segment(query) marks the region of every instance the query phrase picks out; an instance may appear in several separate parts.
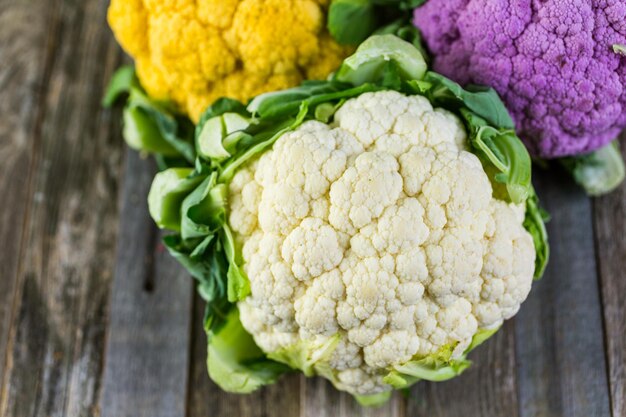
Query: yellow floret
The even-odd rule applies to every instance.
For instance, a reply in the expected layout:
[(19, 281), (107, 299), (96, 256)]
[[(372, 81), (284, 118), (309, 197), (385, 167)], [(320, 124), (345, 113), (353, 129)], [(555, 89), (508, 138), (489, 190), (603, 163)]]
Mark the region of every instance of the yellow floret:
[(153, 98), (173, 101), (195, 121), (209, 104), (219, 98), (225, 96), (245, 101), (261, 93), (295, 86), (305, 79), (318, 79), (327, 77), (351, 51), (337, 44), (325, 29), (325, 15), (329, 0), (111, 0), (108, 16), (109, 24), (122, 47), (135, 59), (138, 76), (145, 89)]

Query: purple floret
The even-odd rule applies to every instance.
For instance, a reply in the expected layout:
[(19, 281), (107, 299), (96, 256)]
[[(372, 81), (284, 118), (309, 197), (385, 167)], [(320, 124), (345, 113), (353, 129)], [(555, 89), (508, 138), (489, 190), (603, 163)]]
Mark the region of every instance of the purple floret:
[(626, 1), (619, 0), (428, 0), (425, 5), (415, 10), (414, 23), (421, 30), (434, 59), (433, 65), (435, 70), (463, 84), (472, 83), (492, 86), (499, 92), (516, 123), (520, 135), (534, 155), (549, 158), (585, 153), (598, 149), (617, 137), (626, 124), (626, 57), (613, 52), (613, 44), (626, 45)]

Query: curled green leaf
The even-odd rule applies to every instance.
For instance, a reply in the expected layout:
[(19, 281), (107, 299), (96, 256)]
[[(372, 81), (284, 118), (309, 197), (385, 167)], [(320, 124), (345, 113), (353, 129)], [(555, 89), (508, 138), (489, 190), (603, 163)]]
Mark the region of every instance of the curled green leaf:
[(181, 236), (185, 239), (190, 239), (205, 236), (215, 233), (224, 225), (227, 201), (227, 187), (223, 184), (217, 184), (217, 173), (213, 172), (202, 181), (183, 201), (181, 205), (182, 218), (181, 221)]
[(385, 404), (391, 397), (392, 393), (391, 391), (388, 391), (377, 394), (369, 395), (355, 395), (354, 397), (357, 402), (361, 405), (365, 407), (379, 407)]
[(402, 389), (406, 388), (420, 380), (425, 380), (439, 382), (451, 379), (459, 375), (471, 365), (470, 361), (466, 359), (467, 354), (496, 333), (499, 329), (499, 327), (488, 329), (481, 329), (473, 336), (472, 341), (459, 358), (452, 358), (454, 349), (449, 345), (443, 347), (437, 352), (428, 356), (414, 359), (403, 364), (397, 365), (383, 378), (385, 382), (397, 389)]
[(148, 205), (151, 216), (155, 222), (159, 227), (176, 231), (180, 231), (181, 227), (181, 208), (183, 201), (191, 191), (195, 189), (202, 180), (202, 177), (192, 177), (193, 169), (189, 168), (172, 168), (161, 172), (156, 175), (152, 183), (148, 196)]
[(227, 112), (209, 119), (205, 122), (196, 137), (196, 146), (199, 155), (216, 163), (218, 163), (230, 157), (235, 150), (236, 145), (243, 136), (243, 132), (250, 124), (250, 119), (237, 113), (233, 113)]
[(548, 214), (539, 206), (539, 200), (533, 188), (531, 196), (526, 200), (526, 212), (523, 226), (531, 235), (536, 252), (534, 278), (536, 280), (540, 279), (543, 275), (549, 259), (550, 251), (545, 223), (549, 218)]
[(241, 252), (236, 243), (231, 230), (225, 223), (222, 230), (223, 234), (222, 240), (224, 247), (224, 251), (229, 263), (227, 275), (228, 279), (228, 300), (231, 302), (235, 302), (243, 299), (250, 294), (250, 283), (246, 274), (241, 266), (242, 262)]
[(380, 81), (384, 76), (387, 65), (390, 61), (394, 63), (399, 75), (402, 80), (418, 80), (423, 78), (427, 70), (427, 64), (419, 50), (409, 43), (391, 34), (372, 36), (362, 43), (354, 54), (345, 60), (335, 75), (335, 80), (350, 83), (356, 86), (368, 83), (375, 83)]
[(530, 157), (525, 147), (513, 130), (503, 129), (497, 129), (488, 125), (486, 121), (466, 109), (460, 109), (468, 130), (470, 143), (475, 152), (481, 160), (486, 169), (490, 166), (494, 168), (494, 173), (491, 178), (493, 183), (503, 184), (506, 188), (508, 197), (512, 202), (517, 204), (524, 203), (531, 194), (531, 173), (532, 165)]
[(489, 87), (470, 85), (464, 89), (457, 83), (440, 74), (428, 70), (422, 80), (410, 82), (415, 91), (426, 96), (434, 105), (455, 109), (466, 108), (476, 115), (487, 121), (492, 127), (507, 129), (514, 129), (514, 123), (508, 111), (499, 97), (496, 91)]
[(234, 305), (220, 325), (207, 329), (208, 349), (207, 366), (210, 378), (225, 391), (237, 393), (249, 393), (264, 385), (274, 383), (281, 374), (290, 371), (288, 367), (275, 361), (269, 360), (242, 326), (239, 317), (239, 311)]
[(123, 95), (129, 93), (134, 86), (138, 85), (138, 81), (136, 77), (134, 67), (130, 66), (123, 66), (116, 71), (112, 77), (106, 90), (102, 102), (102, 106), (106, 108), (111, 107)]
[(576, 182), (584, 188), (587, 193), (592, 196), (598, 196), (606, 194), (612, 191), (622, 183), (625, 177), (625, 172), (624, 161), (621, 154), (618, 141), (614, 140), (613, 142), (589, 154), (573, 157), (563, 158), (559, 161), (572, 175)]

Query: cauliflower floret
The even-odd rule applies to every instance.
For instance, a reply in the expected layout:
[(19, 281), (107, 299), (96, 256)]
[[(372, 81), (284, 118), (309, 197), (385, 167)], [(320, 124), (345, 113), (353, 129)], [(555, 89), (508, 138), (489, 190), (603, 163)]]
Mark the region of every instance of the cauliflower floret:
[(380, 393), (392, 389), (382, 381), (390, 367), (452, 347), (453, 358), (461, 356), (479, 329), (492, 328), (513, 315), (529, 292), (534, 270), (535, 253), (532, 239), (523, 226), (525, 208), (493, 199), (491, 184), (478, 159), (467, 151), (466, 136), (461, 122), (449, 112), (434, 108), (421, 96), (407, 97), (395, 92), (366, 93), (343, 104), (331, 126), (311, 121), (278, 139), (271, 150), (261, 155), (258, 161), (239, 171), (230, 184), (230, 224), (243, 244), (244, 269), (251, 282), (251, 296), (239, 303), (242, 323), (263, 350), (270, 353), (302, 341), (318, 344), (339, 335), (339, 342), (326, 360), (336, 387), (360, 395)]
[(112, 0), (108, 14), (108, 21), (119, 43), (135, 60), (138, 75), (144, 88), (155, 98), (173, 101), (196, 122), (203, 111), (216, 99), (227, 96), (245, 101), (263, 92), (278, 90), (297, 85), (304, 79), (322, 79), (338, 67), (342, 59), (349, 54), (352, 48), (339, 46), (325, 29), (328, 0)]
[(303, 296), (299, 298), (295, 301), (295, 319), (300, 327), (300, 331), (302, 335), (317, 335), (330, 336), (337, 332), (339, 327), (337, 323), (336, 310), (337, 301), (344, 297), (345, 289), (339, 270), (334, 270), (314, 280), (313, 284), (309, 286)]
[(282, 256), (285, 261), (291, 265), (292, 271), (296, 278), (303, 281), (317, 276), (338, 266), (342, 259), (344, 249), (341, 245), (338, 233), (328, 224), (317, 218), (307, 218), (295, 229), (287, 236), (282, 247)]
[(402, 187), (402, 178), (398, 172), (399, 166), (397, 160), (389, 154), (381, 152), (365, 152), (357, 157), (353, 167), (348, 167), (339, 180), (332, 184), (330, 192), (330, 206), (329, 222), (335, 227), (343, 232), (350, 233), (368, 224), (374, 219), (380, 216), (383, 210), (395, 202), (401, 193)]

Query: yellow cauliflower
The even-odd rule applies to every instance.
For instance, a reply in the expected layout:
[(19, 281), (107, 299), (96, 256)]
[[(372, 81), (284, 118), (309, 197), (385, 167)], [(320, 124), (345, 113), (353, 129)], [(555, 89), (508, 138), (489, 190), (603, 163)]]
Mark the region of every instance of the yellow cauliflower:
[(325, 13), (330, 0), (112, 0), (108, 14), (109, 23), (122, 47), (135, 59), (138, 76), (143, 86), (153, 98), (173, 101), (195, 121), (207, 106), (218, 98), (226, 96), (244, 101), (263, 92), (282, 89), (299, 84), (302, 80), (324, 78), (337, 67), (350, 51), (335, 42), (325, 28)]

